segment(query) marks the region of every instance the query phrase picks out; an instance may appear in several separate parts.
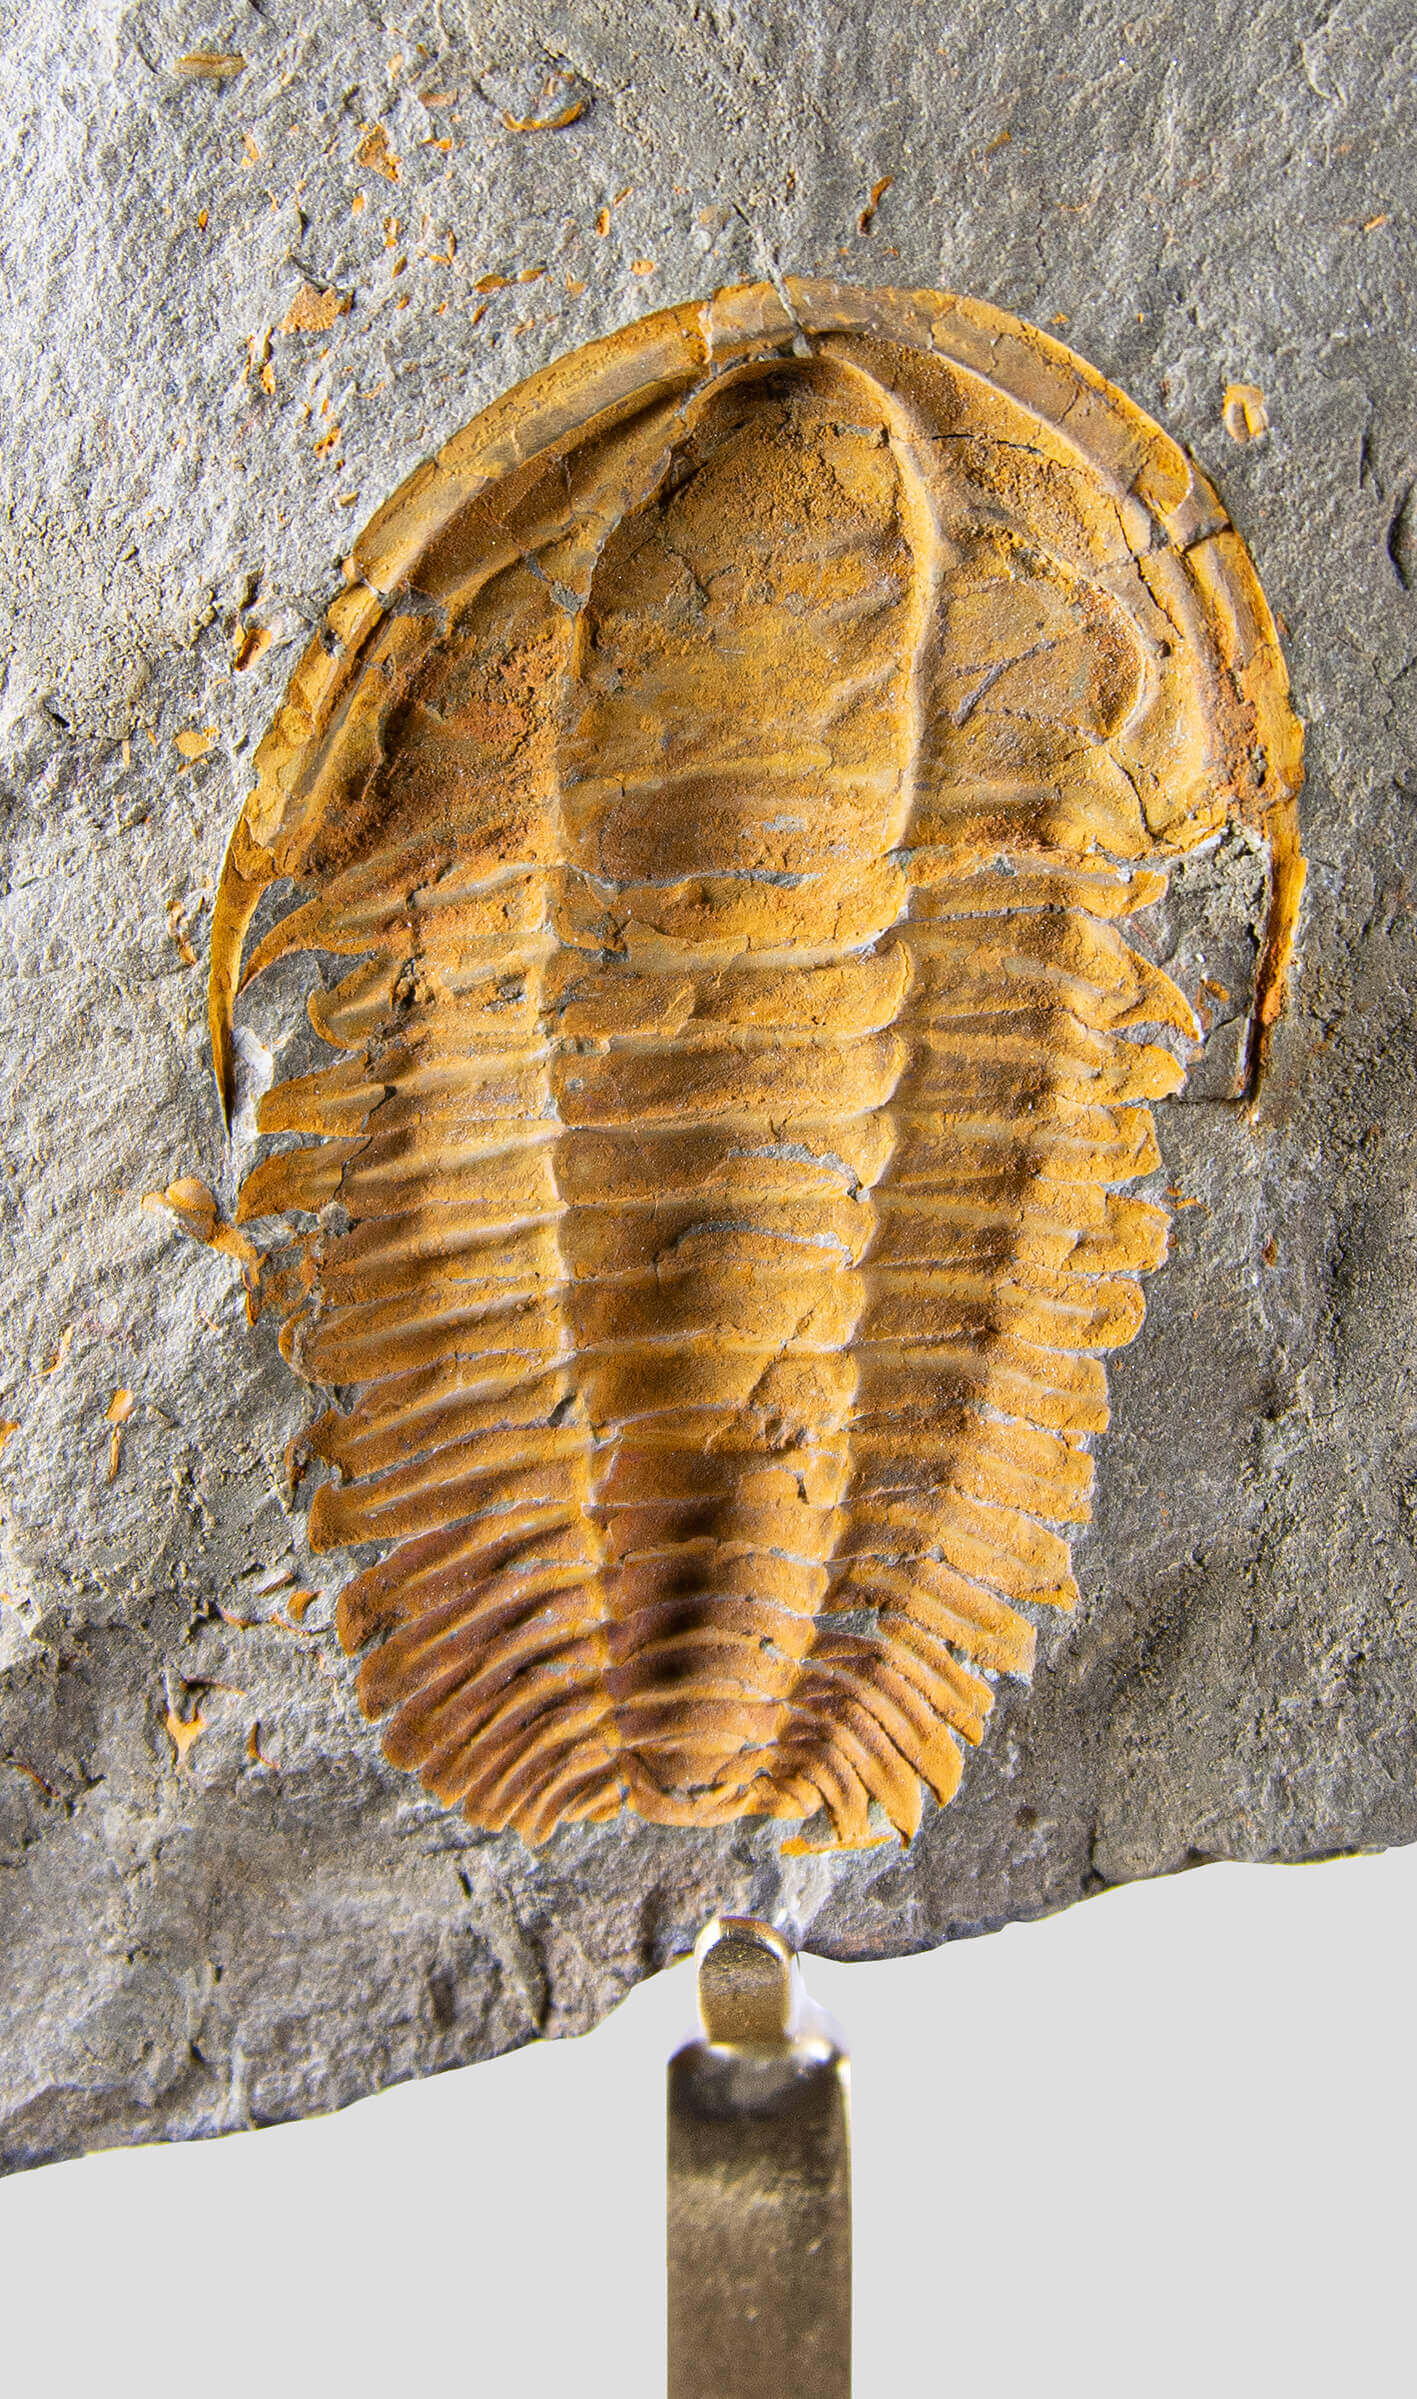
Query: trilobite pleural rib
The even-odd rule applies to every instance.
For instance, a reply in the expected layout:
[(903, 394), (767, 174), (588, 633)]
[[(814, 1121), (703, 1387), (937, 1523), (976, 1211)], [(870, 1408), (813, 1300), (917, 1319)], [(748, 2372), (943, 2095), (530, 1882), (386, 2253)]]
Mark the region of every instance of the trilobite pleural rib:
[(1274, 899), (1258, 980), (1257, 1051), (1277, 1005), (1302, 868), (1293, 829), (1300, 743), (1268, 608), (1215, 494), (1168, 437), (1066, 349), (994, 310), (951, 298), (803, 285), (749, 288), (653, 317), (538, 374), (450, 442), (373, 521), (268, 738), (227, 862), (214, 926), (213, 1025), (218, 1074), (229, 1091), (236, 975), (262, 892), (286, 878), (292, 904), (250, 952), (247, 977), (295, 950), (333, 955), (310, 1014), (336, 1061), (267, 1093), (258, 1124), (282, 1142), (246, 1177), (243, 1218), (308, 1211), (285, 1349), (300, 1373), (339, 1396), (307, 1438), (329, 1469), (309, 1513), (315, 1545), (387, 1544), (342, 1590), (338, 1625), (390, 1758), (477, 1824), (542, 1839), (559, 1823), (631, 1809), (665, 1824), (815, 1818), (809, 1842), (853, 1844), (917, 1826), (925, 1790), (947, 1801), (1002, 1674), (1028, 1671), (1037, 1608), (1073, 1603), (1067, 1530), (1084, 1520), (1106, 1400), (1102, 1353), (1134, 1336), (1168, 1220), (1124, 1187), (1159, 1163), (1149, 1103), (1179, 1085), (1192, 1008), (1118, 927), (1161, 893), (1164, 863), (1241, 819), (1268, 843)]

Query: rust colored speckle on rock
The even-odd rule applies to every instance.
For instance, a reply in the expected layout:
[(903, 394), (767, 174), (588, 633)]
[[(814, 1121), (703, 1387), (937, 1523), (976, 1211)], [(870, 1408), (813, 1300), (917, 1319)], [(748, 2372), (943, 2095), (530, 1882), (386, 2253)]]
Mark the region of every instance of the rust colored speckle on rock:
[(1232, 383), (1226, 387), (1222, 411), (1225, 430), (1233, 441), (1243, 446), (1268, 433), (1270, 421), (1264, 394), (1258, 386), (1246, 383)]

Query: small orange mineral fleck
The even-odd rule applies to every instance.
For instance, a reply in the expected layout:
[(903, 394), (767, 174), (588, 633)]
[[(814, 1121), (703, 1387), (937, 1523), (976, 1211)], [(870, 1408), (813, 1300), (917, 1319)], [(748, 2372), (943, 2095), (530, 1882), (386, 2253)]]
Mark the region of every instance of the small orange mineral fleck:
[(305, 332), (322, 332), (330, 329), (341, 315), (348, 313), (351, 303), (350, 296), (331, 287), (322, 288), (306, 280), (288, 308), (280, 326), (282, 333)]
[(239, 76), (247, 64), (244, 54), (237, 52), (197, 51), (180, 57), (172, 70), (180, 79), (223, 81)]
[(1263, 392), (1258, 386), (1247, 383), (1232, 383), (1226, 386), (1222, 413), (1225, 430), (1237, 444), (1244, 445), (1261, 437), (1269, 431), (1270, 421)]
[(895, 180), (891, 174), (880, 178), (872, 185), (867, 202), (858, 215), (858, 232), (864, 236), (870, 233), (882, 199)]
[(133, 1412), (134, 1396), (130, 1389), (121, 1387), (116, 1389), (105, 1413), (105, 1421), (111, 1426), (107, 1480), (111, 1485), (116, 1479), (120, 1464), (122, 1429)]
[(233, 669), (238, 672), (244, 671), (257, 662), (269, 646), (273, 638), (269, 628), (255, 623), (249, 623), (240, 629), (233, 652)]
[(386, 130), (380, 122), (361, 128), (362, 138), (355, 152), (357, 162), (392, 182), (401, 179), (401, 161), (390, 147)]
[(164, 1716), (164, 1726), (173, 1745), (176, 1765), (184, 1765), (191, 1749), (206, 1727), (207, 1720), (198, 1707), (189, 1718), (182, 1718), (170, 1703)]

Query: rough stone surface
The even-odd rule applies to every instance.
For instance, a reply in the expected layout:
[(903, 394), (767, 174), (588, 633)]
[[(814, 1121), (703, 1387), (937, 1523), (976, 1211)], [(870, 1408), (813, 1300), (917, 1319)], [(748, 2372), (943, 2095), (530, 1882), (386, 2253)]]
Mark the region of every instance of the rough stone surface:
[[(286, 2117), (594, 2020), (721, 1905), (771, 1912), (809, 1946), (847, 1957), (914, 1949), (1204, 1858), (1294, 1858), (1417, 1838), (1412, 1018), (1416, 779), (1409, 728), (1417, 625), (1411, 201), (1417, 35), (1403, 0), (1344, 11), (1307, 0), (1126, 9), (1107, 0), (600, 4), (188, 5), (89, 3), (30, 11), (4, 52), (6, 504), (0, 523), (4, 1211), (0, 1610), (0, 2137), (9, 2163)], [(782, 1862), (772, 1827), (688, 1835), (626, 1823), (559, 1834), (540, 1855), (474, 1834), (383, 1763), (327, 1626), (332, 1567), (308, 1556), (280, 1464), (306, 1407), (265, 1326), (247, 1329), (235, 1265), (189, 1244), (141, 1198), (184, 1170), (233, 1189), (216, 1113), (202, 1029), (206, 907), (255, 744), (357, 527), (421, 456), (534, 366), (663, 302), (778, 269), (966, 290), (1052, 326), (1197, 451), (1258, 560), (1310, 730), (1302, 957), (1258, 1123), (1225, 1100), (1227, 1036), (1158, 1123), (1179, 1222), (1141, 1340), (1117, 1365), (1079, 1619), (1050, 1628), (1031, 1691), (1007, 1687), (960, 1797), (904, 1851)], [(1239, 842), (1178, 875), (1154, 944), (1191, 991), (1207, 975), (1243, 1014), (1259, 875)], [(1261, 387), (1271, 430), (1240, 447), (1221, 425), (1227, 383)], [(199, 53), (244, 54), (239, 72), (177, 71)], [(255, 1000), (247, 1038), (282, 1037)]]

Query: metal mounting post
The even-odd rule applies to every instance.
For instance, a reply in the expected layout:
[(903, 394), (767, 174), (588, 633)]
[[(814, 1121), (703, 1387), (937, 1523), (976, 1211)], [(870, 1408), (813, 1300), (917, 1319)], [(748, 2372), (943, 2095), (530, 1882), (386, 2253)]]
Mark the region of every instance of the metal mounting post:
[(829, 2022), (806, 1998), (795, 1958), (780, 1934), (752, 1918), (712, 1920), (695, 1946), (703, 2037), (682, 2047), (670, 2061), (668, 2093), (668, 2399), (849, 2399), (851, 2342), (848, 2064)]

